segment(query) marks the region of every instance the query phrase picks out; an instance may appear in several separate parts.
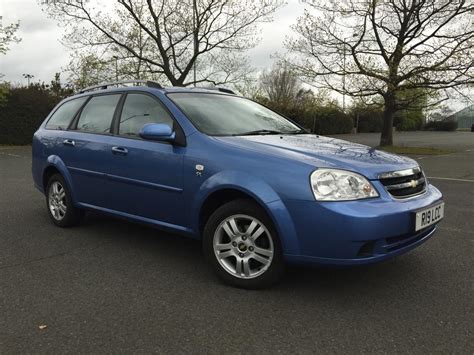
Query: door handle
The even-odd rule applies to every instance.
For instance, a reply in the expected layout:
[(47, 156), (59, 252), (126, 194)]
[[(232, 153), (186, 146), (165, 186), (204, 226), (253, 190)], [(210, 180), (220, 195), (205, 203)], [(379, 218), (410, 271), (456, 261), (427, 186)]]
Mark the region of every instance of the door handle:
[(75, 141), (70, 139), (65, 139), (63, 142), (64, 145), (75, 146)]
[(112, 147), (112, 152), (115, 154), (119, 154), (124, 155), (128, 154), (128, 150), (126, 148), (120, 147)]

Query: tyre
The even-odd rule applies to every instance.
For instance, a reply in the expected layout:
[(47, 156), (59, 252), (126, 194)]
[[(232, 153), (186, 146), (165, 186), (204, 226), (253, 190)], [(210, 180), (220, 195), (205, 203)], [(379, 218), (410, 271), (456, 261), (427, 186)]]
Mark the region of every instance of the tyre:
[(233, 286), (251, 289), (255, 289), (269, 287), (281, 278), (284, 266), (282, 251), (278, 236), (271, 220), (260, 206), (248, 199), (239, 199), (230, 202), (218, 208), (210, 217), (205, 226), (203, 236), (203, 247), (204, 253), (216, 274), (225, 282)]
[(70, 192), (62, 176), (58, 174), (55, 174), (49, 179), (46, 190), (46, 200), (48, 213), (54, 224), (60, 227), (68, 227), (76, 225), (80, 222), (83, 212), (73, 205)]

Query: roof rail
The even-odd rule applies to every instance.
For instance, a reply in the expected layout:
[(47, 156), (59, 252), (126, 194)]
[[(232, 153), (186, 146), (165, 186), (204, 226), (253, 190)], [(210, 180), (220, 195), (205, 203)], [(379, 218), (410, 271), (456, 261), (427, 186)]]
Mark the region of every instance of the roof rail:
[(197, 89), (212, 90), (219, 91), (221, 92), (230, 94), (237, 95), (233, 90), (227, 88), (219, 87), (193, 87), (193, 89)]
[(125, 80), (123, 81), (119, 81), (115, 82), (105, 83), (98, 85), (92, 86), (82, 89), (78, 92), (79, 94), (98, 89), (104, 90), (108, 88), (110, 86), (116, 86), (128, 84), (143, 84), (148, 87), (157, 88), (164, 88), (158, 82), (147, 80)]

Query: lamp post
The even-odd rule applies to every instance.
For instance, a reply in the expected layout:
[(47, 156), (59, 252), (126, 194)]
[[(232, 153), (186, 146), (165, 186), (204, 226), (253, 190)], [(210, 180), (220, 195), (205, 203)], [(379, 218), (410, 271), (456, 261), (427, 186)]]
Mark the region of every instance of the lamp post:
[(346, 80), (346, 49), (347, 41), (348, 39), (357, 37), (358, 35), (357, 33), (353, 33), (352, 36), (348, 37), (343, 39), (343, 76), (342, 80), (343, 90), (343, 112), (345, 112), (345, 104)]
[(35, 76), (31, 74), (23, 74), (23, 77), (27, 79), (28, 85), (29, 87), (30, 85), (30, 79), (31, 79)]
[(118, 81), (118, 56), (114, 55), (113, 58), (114, 60), (115, 58), (115, 76), (117, 83)]
[(346, 46), (345, 41), (344, 39), (343, 54), (343, 76), (342, 80), (343, 80), (343, 111), (345, 114), (345, 95), (346, 79), (345, 81), (346, 73)]
[[(196, 52), (198, 44), (197, 42), (196, 31), (196, 20), (197, 4), (196, 0), (193, 0), (193, 34), (194, 48), (194, 52)], [(193, 65), (193, 73), (194, 87), (196, 87), (196, 64), (197, 58), (195, 58)]]

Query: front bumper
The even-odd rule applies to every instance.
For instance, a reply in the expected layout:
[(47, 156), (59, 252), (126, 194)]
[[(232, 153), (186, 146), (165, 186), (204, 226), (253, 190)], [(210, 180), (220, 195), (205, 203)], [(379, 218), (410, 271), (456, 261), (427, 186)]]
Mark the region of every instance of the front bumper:
[[(288, 200), (284, 201), (293, 223), (296, 236), (290, 243), (297, 244), (291, 246), (292, 253), (285, 253), (285, 258), (288, 262), (299, 263), (332, 264), (346, 265), (365, 264), (384, 260), (408, 251), (421, 244), (432, 236), (436, 229), (436, 225), (430, 226), (415, 233), (414, 211), (426, 207), (442, 200), (442, 195), (434, 186), (428, 185), (426, 192), (421, 195), (403, 200), (394, 199), (386, 193), (375, 199), (343, 202), (325, 202)], [(282, 243), (289, 245), (287, 240)]]

